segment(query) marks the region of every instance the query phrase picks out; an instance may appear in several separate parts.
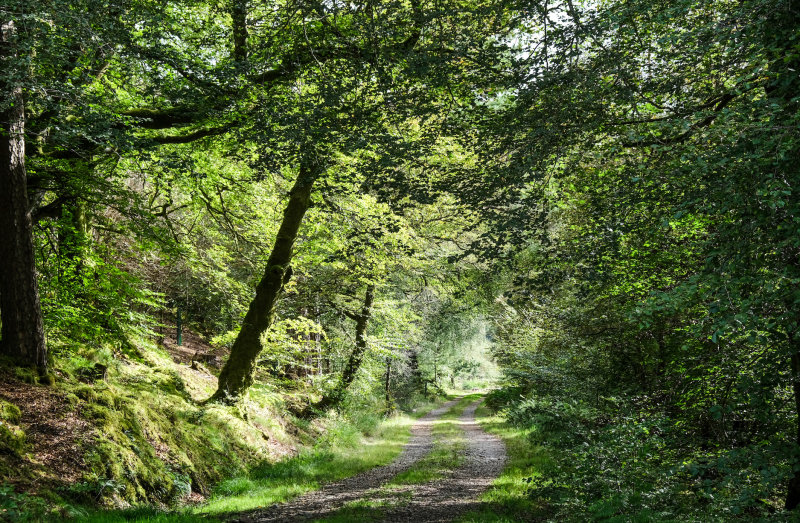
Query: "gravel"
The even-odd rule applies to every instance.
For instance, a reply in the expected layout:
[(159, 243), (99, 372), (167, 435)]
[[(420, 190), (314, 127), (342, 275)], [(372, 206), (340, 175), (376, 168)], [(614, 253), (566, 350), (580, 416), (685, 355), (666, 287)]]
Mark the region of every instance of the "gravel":
[(412, 426), (410, 439), (399, 456), (390, 464), (372, 469), (365, 472), (340, 481), (328, 484), (318, 490), (307, 493), (289, 501), (252, 512), (246, 515), (240, 515), (232, 521), (243, 522), (284, 522), (309, 521), (331, 515), (344, 505), (365, 497), (371, 489), (378, 487), (396, 475), (410, 468), (419, 460), (430, 452), (433, 446), (432, 429), (434, 421), (459, 401), (457, 399), (446, 403), (422, 417)]
[(459, 418), (459, 422), (467, 440), (466, 456), (462, 465), (451, 472), (447, 477), (421, 485), (410, 485), (411, 496), (408, 502), (386, 509), (383, 521), (392, 522), (414, 522), (419, 523), (448, 522), (467, 512), (478, 509), (480, 505), (479, 496), (488, 489), (494, 479), (500, 475), (505, 465), (506, 459), (505, 445), (499, 438), (483, 431), (475, 419), (475, 410), (483, 400), (481, 399), (468, 406)]
[(505, 445), (499, 438), (482, 430), (475, 418), (475, 412), (482, 399), (469, 405), (463, 412), (458, 421), (467, 441), (464, 459), (461, 465), (441, 478), (424, 484), (394, 487), (388, 490), (378, 488), (398, 474), (408, 469), (430, 452), (433, 446), (432, 428), (435, 420), (453, 406), (458, 400), (448, 402), (419, 419), (411, 428), (411, 438), (395, 461), (388, 465), (375, 468), (358, 475), (324, 486), (319, 490), (307, 493), (287, 502), (256, 511), (234, 520), (240, 522), (288, 522), (311, 521), (335, 515), (345, 504), (360, 500), (387, 503), (387, 493), (395, 502), (379, 508), (380, 520), (388, 522), (409, 522), (422, 523), (449, 522), (466, 513), (480, 507), (479, 497), (501, 473), (506, 461)]

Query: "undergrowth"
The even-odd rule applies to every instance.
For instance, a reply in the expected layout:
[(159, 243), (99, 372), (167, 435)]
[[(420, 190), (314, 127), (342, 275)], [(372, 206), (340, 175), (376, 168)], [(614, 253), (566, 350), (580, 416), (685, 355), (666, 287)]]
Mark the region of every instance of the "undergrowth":
[(505, 444), (507, 456), (507, 463), (502, 473), (492, 484), (489, 490), (481, 496), (482, 505), (480, 510), (466, 514), (457, 521), (464, 523), (475, 523), (484, 522), (507, 523), (546, 519), (548, 512), (545, 500), (530, 495), (530, 486), (532, 481), (545, 477), (553, 465), (551, 451), (533, 441), (531, 437), (536, 428), (515, 426), (484, 403), (476, 411), (476, 417), (484, 430), (501, 438)]
[[(775, 510), (776, 501), (767, 495), (778, 478), (772, 477), (769, 463), (760, 463), (748, 447), (739, 448), (737, 454), (685, 444), (685, 433), (663, 413), (639, 411), (635, 405), (608, 398), (594, 406), (577, 400), (563, 401), (553, 396), (525, 394), (512, 388), (495, 392), (478, 411), (480, 422), (485, 429), (501, 437), (506, 444), (509, 461), (503, 473), (483, 497), (484, 509), (461, 518), (461, 522), (572, 521), (633, 522), (706, 521), (797, 521), (796, 516)], [(730, 464), (735, 459), (749, 460), (750, 467), (764, 470), (759, 474), (727, 476), (739, 466)]]
[(241, 514), (290, 499), (303, 493), (319, 488), (322, 484), (348, 477), (376, 466), (387, 464), (396, 458), (407, 440), (414, 418), (422, 415), (433, 406), (428, 404), (418, 408), (413, 417), (402, 414), (385, 419), (368, 412), (339, 414), (332, 412), (314, 424), (326, 428), (315, 444), (303, 447), (295, 456), (277, 461), (263, 461), (245, 472), (228, 478), (215, 485), (207, 502), (195, 506), (169, 510), (160, 510), (150, 507), (125, 510), (96, 512), (86, 515), (85, 521), (96, 523), (135, 521), (177, 522), (224, 518), (233, 514)]

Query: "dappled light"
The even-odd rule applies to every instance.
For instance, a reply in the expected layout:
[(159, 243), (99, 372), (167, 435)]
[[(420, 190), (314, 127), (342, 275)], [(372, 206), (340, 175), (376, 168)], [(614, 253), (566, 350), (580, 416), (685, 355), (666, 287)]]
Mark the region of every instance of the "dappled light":
[(0, 521), (468, 522), (794, 521), (800, 513), (800, 0), (416, 0), (360, 2), (288, 0), (4, 0), (0, 6)]

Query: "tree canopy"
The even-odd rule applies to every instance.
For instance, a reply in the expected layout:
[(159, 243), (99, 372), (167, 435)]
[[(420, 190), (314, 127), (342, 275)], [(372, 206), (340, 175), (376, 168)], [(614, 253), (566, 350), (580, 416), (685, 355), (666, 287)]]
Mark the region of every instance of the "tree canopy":
[(74, 365), (146, 360), (143, 347), (182, 323), (212, 343), (222, 357), (214, 391), (201, 404), (237, 404), (255, 387), (267, 386), (303, 396), (290, 410), (305, 419), (370, 398), (385, 412), (412, 405), (415, 398), (482, 377), (497, 380), (492, 405), (517, 426), (556, 426), (561, 457), (546, 479), (531, 479), (532, 492), (550, 500), (554, 516), (588, 520), (635, 513), (646, 519), (700, 519), (711, 513), (732, 517), (783, 517), (800, 505), (800, 206), (800, 3), (796, 0), (561, 1), (475, 0), (145, 2), (6, 0), (0, 8), (0, 350), (10, 365), (33, 368), (42, 384), (70, 378)]

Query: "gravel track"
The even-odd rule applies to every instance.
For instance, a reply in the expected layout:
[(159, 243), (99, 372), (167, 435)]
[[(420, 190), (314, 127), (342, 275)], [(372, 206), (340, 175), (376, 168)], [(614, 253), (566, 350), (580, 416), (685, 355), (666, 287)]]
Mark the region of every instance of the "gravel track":
[(448, 522), (467, 512), (478, 509), (480, 505), (479, 496), (488, 489), (494, 479), (500, 475), (505, 465), (506, 459), (505, 445), (499, 438), (482, 430), (475, 418), (475, 411), (483, 399), (473, 403), (465, 409), (459, 419), (460, 427), (464, 430), (467, 441), (467, 448), (464, 462), (446, 477), (421, 485), (410, 485), (401, 489), (405, 492), (410, 491), (410, 498), (407, 502), (387, 508), (384, 512), (383, 522), (410, 522), (423, 523)]
[(396, 475), (410, 468), (419, 460), (430, 452), (433, 446), (432, 429), (434, 421), (460, 400), (456, 399), (446, 403), (417, 420), (411, 428), (411, 436), (400, 455), (390, 464), (372, 469), (346, 479), (325, 485), (318, 490), (306, 493), (289, 501), (243, 515), (232, 521), (243, 522), (286, 522), (309, 521), (330, 515), (347, 503), (364, 498), (370, 490), (378, 487)]

